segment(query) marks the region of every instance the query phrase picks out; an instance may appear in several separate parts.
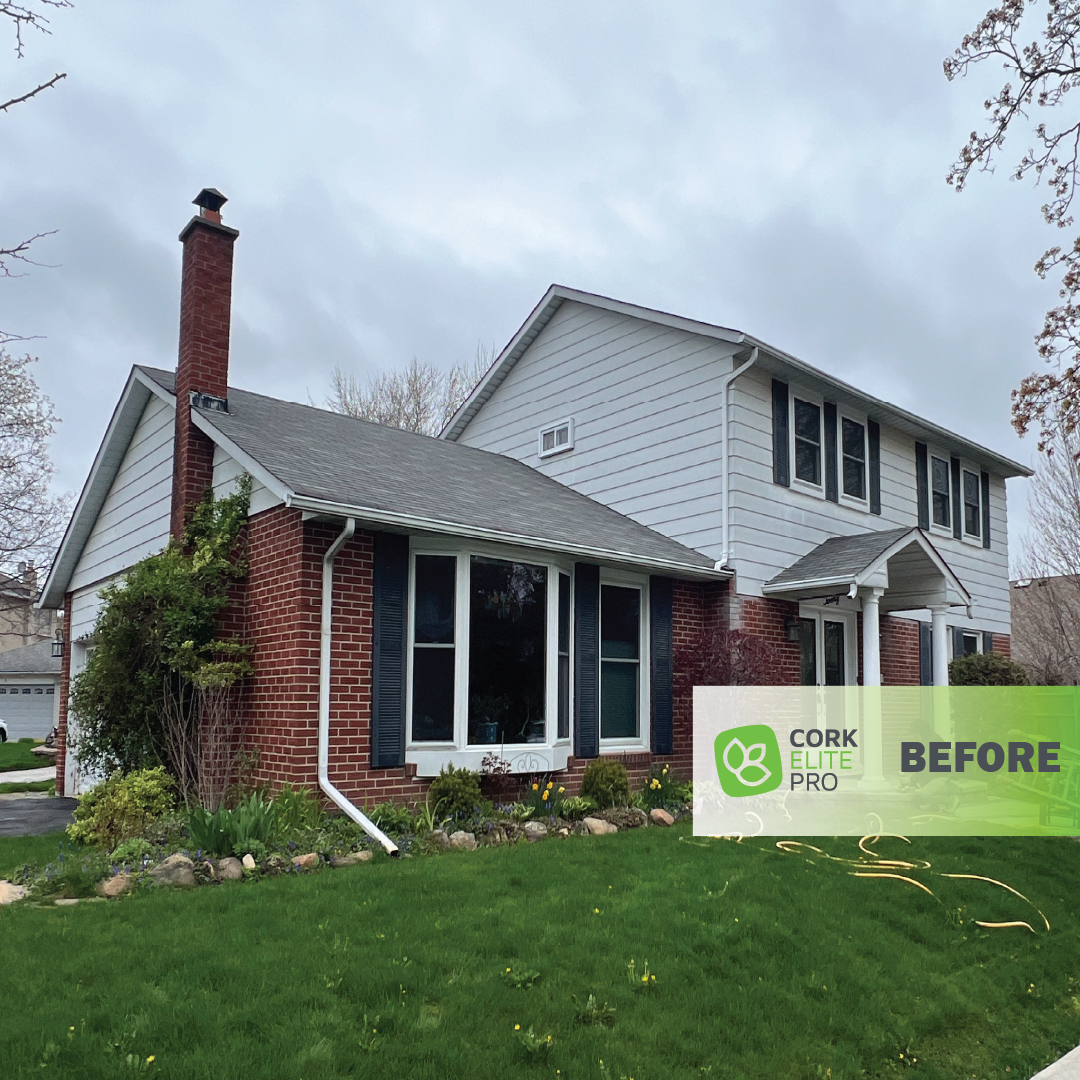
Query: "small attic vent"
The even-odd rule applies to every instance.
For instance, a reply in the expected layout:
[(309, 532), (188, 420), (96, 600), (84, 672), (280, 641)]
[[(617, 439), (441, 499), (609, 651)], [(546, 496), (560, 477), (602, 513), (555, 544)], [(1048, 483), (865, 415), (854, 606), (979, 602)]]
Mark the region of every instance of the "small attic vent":
[(568, 418), (556, 422), (541, 429), (538, 438), (538, 457), (543, 458), (549, 457), (574, 449), (574, 422), (572, 418)]
[(225, 413), (228, 413), (227, 399), (208, 394), (190, 391), (190, 403), (192, 407), (202, 409), (217, 411)]

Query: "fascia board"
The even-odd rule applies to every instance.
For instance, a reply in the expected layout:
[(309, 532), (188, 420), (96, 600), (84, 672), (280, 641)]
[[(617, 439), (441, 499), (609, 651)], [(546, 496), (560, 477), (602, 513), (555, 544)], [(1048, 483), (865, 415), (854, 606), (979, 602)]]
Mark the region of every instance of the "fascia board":
[(760, 587), (765, 595), (777, 594), (783, 594), (810, 589), (839, 588), (848, 588), (855, 583), (855, 577), (851, 575), (833, 575), (776, 584), (766, 583)]
[(293, 493), (289, 487), (212, 423), (205, 413), (192, 407), (191, 417), (196, 426), (232, 457), (255, 479), (264, 486), (282, 502), (288, 506)]
[[(152, 393), (162, 390), (133, 368), (111, 418), (44, 585), (36, 607), (40, 609), (58, 609), (63, 606), (68, 586), (88, 539)], [(171, 394), (162, 399), (174, 405)]]
[(617, 563), (679, 576), (710, 580), (725, 580), (733, 577), (733, 572), (670, 560), (643, 557), (635, 554), (585, 545), (563, 544), (544, 538), (462, 525), (454, 522), (389, 511), (379, 508), (345, 505), (293, 494), (287, 501), (287, 505), (320, 514), (343, 518), (352, 517), (366, 523), (393, 527), (406, 531), (421, 531), (510, 544), (596, 560)]
[(914, 542), (917, 543), (946, 580), (958, 593), (963, 599), (963, 606), (969, 606), (972, 602), (971, 596), (942, 557), (919, 529), (913, 529), (910, 533), (896, 541), (876, 560), (856, 576), (855, 583), (861, 585), (894, 556)]
[(161, 386), (152, 378), (136, 366), (133, 370), (134, 377), (145, 386), (164, 403), (175, 408), (175, 395)]

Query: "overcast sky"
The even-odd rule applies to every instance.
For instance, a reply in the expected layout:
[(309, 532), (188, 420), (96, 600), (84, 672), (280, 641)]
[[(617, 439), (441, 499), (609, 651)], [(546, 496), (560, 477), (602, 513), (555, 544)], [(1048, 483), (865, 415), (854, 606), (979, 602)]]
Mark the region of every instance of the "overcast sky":
[[(1038, 214), (1044, 193), (1009, 180), (1007, 164), (956, 195), (943, 178), (1003, 73), (998, 69), (949, 85), (940, 62), (987, 9), (987, 0), (758, 0), (754, 3), (396, 3), (78, 0), (76, 8), (53, 13), (51, 37), (29, 35), (25, 60), (15, 61), (12, 37), (0, 37), (0, 99), (66, 70), (64, 83), (0, 118), (0, 242), (57, 229), (33, 248), (43, 266), (0, 286), (0, 328), (34, 336), (39, 379), (63, 419), (52, 448), (60, 489), (80, 489), (131, 364), (175, 367), (182, 229), (200, 187), (215, 186), (229, 197), (223, 220), (237, 228), (231, 383), (322, 405), (334, 365), (362, 376), (419, 359), (441, 365), (472, 359), (479, 341), (502, 348), (552, 281), (741, 329), (859, 386), (1026, 463), (1035, 460), (1034, 439), (1018, 440), (1009, 424), (1009, 390), (1039, 365), (1031, 340), (1056, 292), (1030, 269), (1052, 237)], [(1024, 530), (1024, 480), (1009, 485), (1013, 553)]]

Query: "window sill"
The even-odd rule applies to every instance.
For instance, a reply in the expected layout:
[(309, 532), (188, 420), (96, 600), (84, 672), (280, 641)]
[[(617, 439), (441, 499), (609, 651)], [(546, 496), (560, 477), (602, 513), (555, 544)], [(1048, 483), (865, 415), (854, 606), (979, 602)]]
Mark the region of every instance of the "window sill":
[(557, 772), (565, 769), (573, 749), (567, 741), (555, 745), (531, 744), (516, 744), (512, 746), (493, 744), (476, 745), (465, 748), (446, 746), (412, 746), (406, 749), (406, 764), (415, 765), (418, 778), (436, 777), (442, 768), (452, 763), (456, 767), (481, 772), (484, 758), (494, 753), (511, 763), (512, 773), (519, 774)]

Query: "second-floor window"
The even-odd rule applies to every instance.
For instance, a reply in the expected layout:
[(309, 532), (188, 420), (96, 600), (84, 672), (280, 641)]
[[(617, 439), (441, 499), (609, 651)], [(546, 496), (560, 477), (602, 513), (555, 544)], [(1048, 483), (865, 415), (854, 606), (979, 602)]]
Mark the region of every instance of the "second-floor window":
[(949, 460), (931, 456), (932, 517), (933, 524), (947, 528), (950, 526), (951, 501), (950, 496), (950, 467)]
[(796, 398), (793, 399), (795, 475), (796, 479), (816, 486), (821, 486), (821, 408), (817, 404)]
[(843, 417), (841, 425), (842, 473), (844, 495), (861, 500), (866, 498), (866, 442), (864, 425)]
[(981, 537), (980, 475), (964, 469), (963, 474), (964, 526), (965, 534), (972, 537)]

